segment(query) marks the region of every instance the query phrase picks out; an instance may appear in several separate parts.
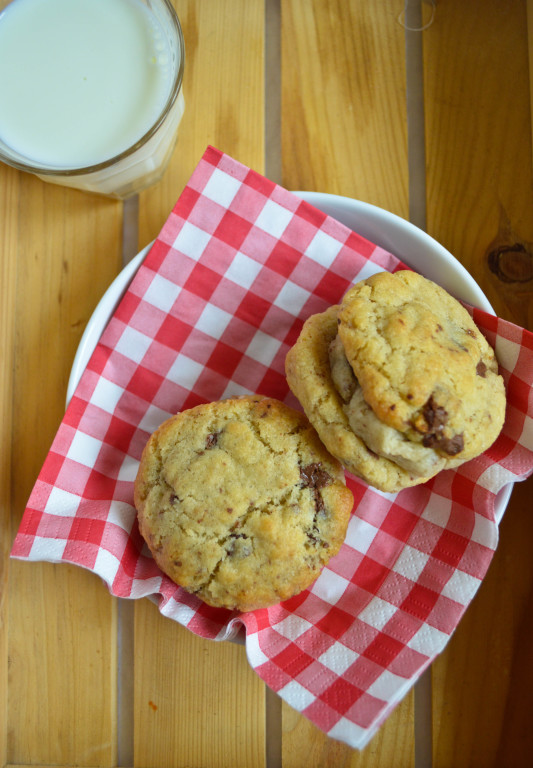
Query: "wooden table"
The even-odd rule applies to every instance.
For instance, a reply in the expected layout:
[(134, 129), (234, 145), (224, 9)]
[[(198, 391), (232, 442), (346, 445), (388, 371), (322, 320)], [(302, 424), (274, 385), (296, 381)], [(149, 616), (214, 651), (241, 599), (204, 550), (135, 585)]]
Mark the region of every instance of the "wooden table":
[[(175, 0), (186, 40), (185, 115), (171, 166), (159, 184), (124, 204), (47, 184), (5, 166), (0, 167), (1, 321), (1, 439), (0, 765), (274, 768), (341, 766), (403, 767), (524, 766), (533, 765), (533, 555), (532, 480), (515, 488), (501, 527), (501, 540), (489, 574), (444, 653), (361, 754), (330, 740), (268, 691), (249, 667), (242, 646), (204, 641), (162, 616), (150, 601), (121, 602), (111, 597), (99, 579), (77, 567), (10, 561), (8, 556), (26, 501), (62, 416), (69, 372), (81, 334), (102, 293), (127, 260), (155, 237), (205, 148), (210, 143), (290, 189), (317, 190), (363, 199), (416, 222), (445, 246), (472, 272), (500, 316), (533, 328), (533, 189), (528, 35), (533, 42), (533, 4), (522, 0), (450, 0), (428, 4), (397, 0)], [(424, 32), (406, 30), (428, 24)]]

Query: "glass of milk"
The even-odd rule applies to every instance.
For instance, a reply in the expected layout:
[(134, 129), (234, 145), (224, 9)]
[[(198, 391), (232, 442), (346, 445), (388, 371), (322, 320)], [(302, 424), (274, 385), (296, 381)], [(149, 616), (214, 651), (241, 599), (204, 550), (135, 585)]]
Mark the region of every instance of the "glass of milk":
[(169, 0), (13, 0), (8, 3), (0, 0), (0, 160), (21, 170), (30, 172), (47, 181), (122, 199), (132, 196), (160, 179), (172, 154), (184, 108), (182, 85), (184, 65), (184, 43), (180, 22)]

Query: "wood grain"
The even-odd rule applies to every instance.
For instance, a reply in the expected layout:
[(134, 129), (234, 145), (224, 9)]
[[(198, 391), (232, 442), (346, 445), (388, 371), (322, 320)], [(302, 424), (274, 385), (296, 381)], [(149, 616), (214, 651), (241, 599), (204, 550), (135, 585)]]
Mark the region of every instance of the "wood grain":
[[(152, 604), (141, 600), (135, 607), (135, 657), (143, 660), (135, 669), (135, 764), (164, 766), (261, 767), (265, 760), (265, 687), (248, 665), (243, 647), (201, 640), (167, 619), (161, 618)], [(139, 240), (142, 246), (156, 236), (206, 147), (211, 144), (261, 172), (264, 166), (264, 82), (263, 57), (264, 3), (258, 0), (220, 0), (216, 3), (206, 1), (180, 0), (176, 4), (186, 40), (186, 59), (184, 89), (186, 108), (172, 162), (161, 183), (140, 195)]]
[[(9, 208), (3, 210), (4, 230), (10, 233), (4, 255), (16, 269), (16, 279), (10, 274), (12, 325), (12, 436), (4, 445), (11, 447), (10, 542), (19, 522), (29, 494), (62, 417), (69, 371), (81, 333), (101, 294), (116, 273), (120, 262), (121, 204), (48, 185), (28, 175), (18, 173)], [(116, 757), (115, 719), (115, 648), (114, 603), (99, 579), (79, 569), (14, 561), (10, 562), (8, 636), (9, 676), (6, 759), (13, 762), (46, 762), (112, 765)], [(17, 172), (1, 167), (0, 179)]]
[[(450, 2), (437, 6), (434, 23), (424, 34), (428, 198), (427, 214), (428, 232), (442, 242), (468, 269), (487, 294), (498, 315), (533, 328), (533, 277), (531, 244), (533, 240), (533, 198), (526, 6), (523, 2)], [(486, 578), (443, 656), (433, 665), (434, 767), (484, 766), (530, 766), (533, 736), (529, 723), (533, 669), (533, 647), (531, 643), (531, 608), (533, 592), (531, 499), (533, 480), (516, 487), (501, 526), (499, 547)]]
[(383, 207), (404, 217), (408, 217), (407, 124), (405, 101), (405, 48), (404, 30), (398, 22), (398, 3), (393, 0), (378, 3), (334, 1), (325, 3), (320, 0), (282, 0), (282, 126), (283, 184), (290, 189), (312, 190), (351, 196)]
[(450, 2), (437, 9), (434, 22), (425, 33), (425, 106), (426, 110), (428, 230), (458, 258), (477, 279), (498, 314), (527, 327), (533, 327), (533, 232), (531, 170), (531, 123), (526, 5), (522, 2)]
[[(407, 120), (405, 98), (405, 32), (398, 22), (398, 3), (337, 2), (325, 3), (315, 0), (282, 0), (282, 124), (283, 184), (290, 189), (314, 190), (349, 196), (380, 206), (408, 218)], [(411, 692), (368, 747), (360, 753), (330, 739), (287, 706), (283, 707), (283, 765), (287, 768), (322, 766), (414, 766), (413, 697)]]
[(136, 610), (135, 659), (140, 661), (135, 667), (135, 766), (155, 765), (159, 768), (174, 768), (178, 766), (201, 766), (235, 768), (264, 765), (264, 687), (258, 676), (249, 667), (243, 646), (232, 643), (218, 643), (200, 638), (179, 625), (161, 616), (153, 604), (144, 600)]
[[(0, 438), (3, 449), (0, 453), (0, 527), (0, 608), (0, 724), (0, 764), (3, 765), (7, 759), (8, 664), (8, 638), (6, 629), (8, 625), (8, 599), (9, 553), (11, 545), (10, 525), (11, 511), (11, 451), (13, 420), (13, 405), (14, 389), (13, 372), (15, 361), (13, 342), (15, 333), (16, 277), (16, 238), (13, 220), (10, 216), (0, 232), (0, 252), (4, 255), (0, 260), (0, 283), (3, 287), (0, 308), (0, 384), (2, 395), (0, 401)], [(11, 169), (5, 169), (3, 181), (0, 185), (0, 211), (11, 211), (16, 204), (18, 187), (18, 174)]]
[(379, 766), (399, 768), (411, 768), (414, 764), (414, 711), (411, 693), (400, 704), (368, 745), (361, 751), (351, 749), (343, 743), (330, 738), (298, 713), (284, 703), (283, 708), (283, 766), (289, 768), (307, 768), (307, 766), (318, 766), (322, 768), (361, 768)]

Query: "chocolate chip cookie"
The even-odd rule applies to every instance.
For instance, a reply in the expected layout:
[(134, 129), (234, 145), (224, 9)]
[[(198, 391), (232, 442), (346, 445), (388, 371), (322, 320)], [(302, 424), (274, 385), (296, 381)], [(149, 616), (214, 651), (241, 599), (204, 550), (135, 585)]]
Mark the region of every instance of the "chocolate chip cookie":
[(382, 491), (393, 491), (425, 481), (443, 469), (454, 467), (480, 454), (492, 444), (502, 429), (505, 413), (505, 390), (494, 353), (464, 307), (439, 286), (416, 273), (406, 270), (392, 274), (383, 272), (357, 284), (346, 293), (340, 306), (308, 320), (295, 346), (289, 353), (286, 364), (288, 382), (329, 450), (351, 471)]
[(150, 438), (144, 450), (135, 484), (135, 501), (141, 533), (160, 568), (178, 584), (210, 605), (245, 611), (281, 602), (309, 586), (332, 556), (337, 553), (344, 539), (354, 497), (346, 486), (342, 466), (328, 452), (305, 416), (276, 400), (254, 395), (197, 406), (168, 419)]

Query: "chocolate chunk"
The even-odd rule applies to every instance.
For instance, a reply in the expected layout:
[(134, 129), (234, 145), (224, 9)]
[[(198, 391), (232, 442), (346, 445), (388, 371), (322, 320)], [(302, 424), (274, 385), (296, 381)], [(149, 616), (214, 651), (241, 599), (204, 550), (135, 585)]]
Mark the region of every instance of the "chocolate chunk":
[(452, 438), (448, 438), (431, 433), (424, 436), (422, 443), (425, 447), (435, 448), (442, 452), (450, 456), (454, 456), (462, 451), (464, 447), (464, 439), (462, 433), (454, 435)]
[(430, 431), (431, 432), (436, 434), (441, 433), (448, 419), (447, 411), (434, 400), (433, 395), (432, 394), (424, 406), (423, 413), (424, 418)]
[(464, 440), (462, 432), (461, 434), (457, 434), (450, 438), (449, 439), (443, 438), (439, 441), (439, 446), (440, 450), (448, 455), (452, 456), (456, 455), (462, 451), (464, 447)]
[(304, 467), (300, 467), (300, 477), (302, 482), (301, 487), (303, 488), (307, 487), (317, 489), (328, 485), (332, 480), (331, 476), (327, 471), (323, 470), (320, 463), (312, 463)]
[(308, 531), (307, 534), (308, 538), (314, 546), (319, 546), (323, 548), (329, 547), (329, 544), (325, 541), (323, 541), (320, 537), (319, 531), (315, 528), (313, 528), (312, 531)]
[(218, 441), (219, 432), (215, 432), (207, 435), (205, 442), (205, 448), (208, 449), (216, 446)]
[(326, 509), (323, 498), (317, 488), (313, 490), (314, 495), (315, 507), (315, 516), (325, 517)]
[(315, 505), (315, 515), (325, 516), (326, 508), (322, 496), (319, 489), (327, 485), (332, 481), (332, 477), (327, 471), (323, 470), (320, 463), (313, 463), (300, 468), (301, 488), (310, 488), (313, 494)]
[(428, 427), (428, 431), (424, 436), (422, 442), (423, 446), (437, 449), (441, 452), (451, 456), (455, 455), (463, 450), (464, 446), (463, 434), (457, 434), (450, 438), (447, 437), (443, 434), (445, 426), (448, 420), (448, 413), (442, 406), (438, 405), (432, 394), (424, 406), (423, 413), (424, 419)]
[(480, 360), (477, 364), (476, 369), (476, 374), (483, 378), (487, 377), (486, 376), (487, 367), (484, 362)]

